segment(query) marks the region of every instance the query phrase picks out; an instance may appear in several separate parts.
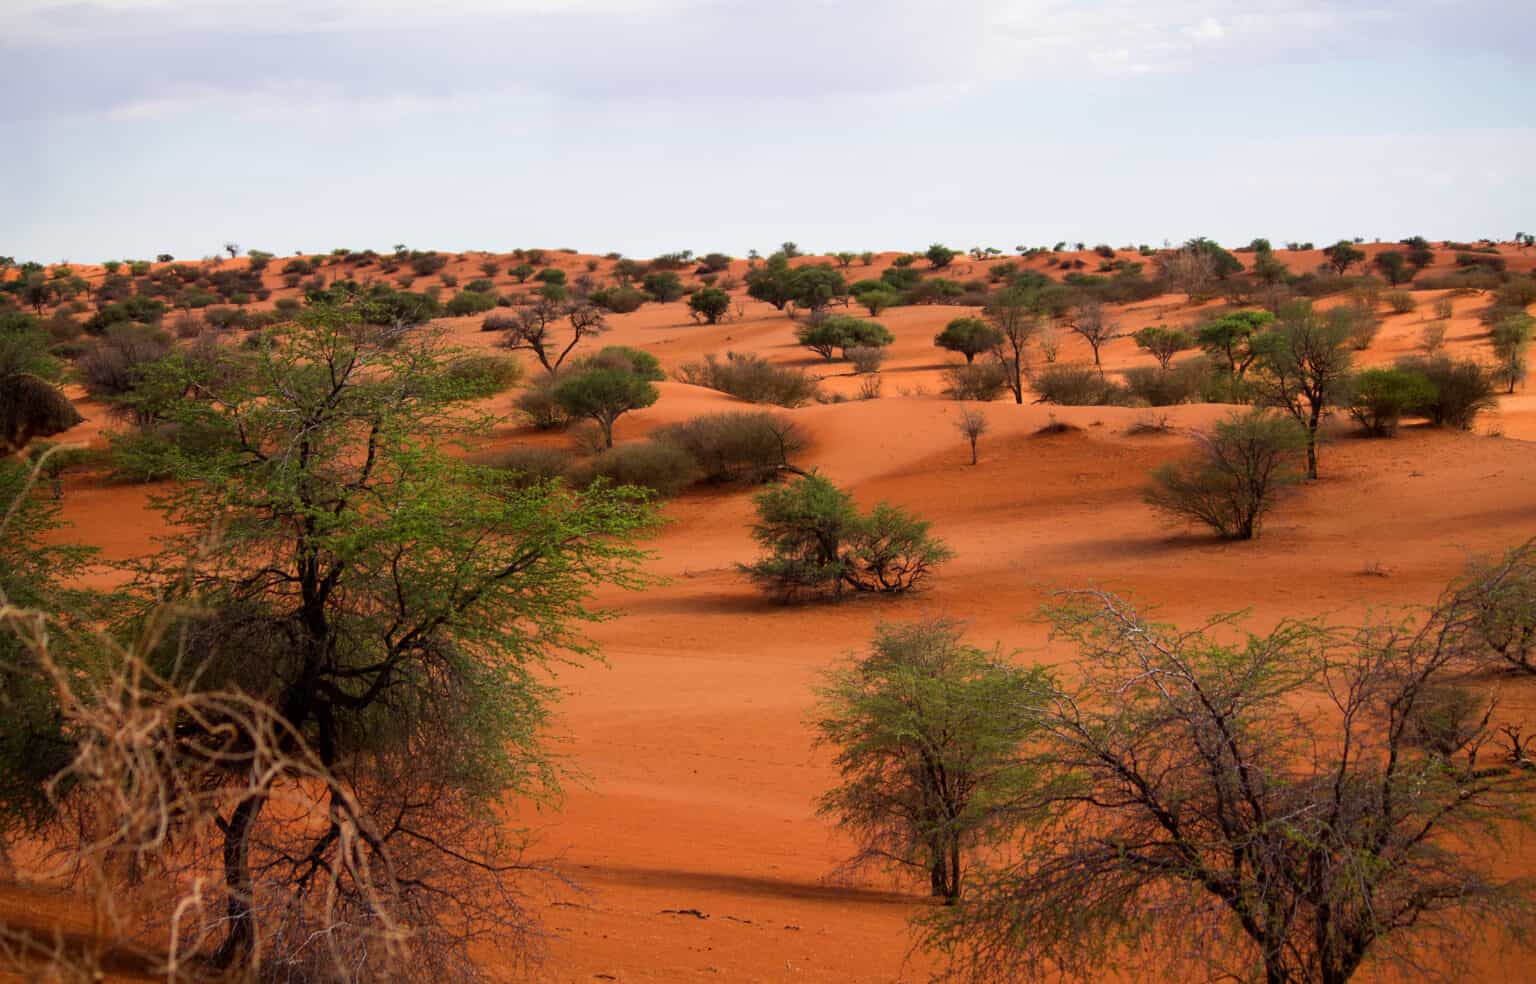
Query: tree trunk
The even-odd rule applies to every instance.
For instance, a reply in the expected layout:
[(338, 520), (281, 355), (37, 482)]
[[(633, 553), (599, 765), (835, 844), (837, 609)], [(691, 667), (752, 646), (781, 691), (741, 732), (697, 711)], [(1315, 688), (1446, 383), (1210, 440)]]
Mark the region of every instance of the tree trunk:
[(253, 908), (253, 883), (249, 867), (250, 839), (253, 828), (265, 803), (265, 793), (249, 796), (237, 806), (224, 832), (223, 860), (228, 928), (225, 937), (212, 958), (216, 967), (228, 969), (243, 965), (248, 961), (255, 945), (256, 930)]

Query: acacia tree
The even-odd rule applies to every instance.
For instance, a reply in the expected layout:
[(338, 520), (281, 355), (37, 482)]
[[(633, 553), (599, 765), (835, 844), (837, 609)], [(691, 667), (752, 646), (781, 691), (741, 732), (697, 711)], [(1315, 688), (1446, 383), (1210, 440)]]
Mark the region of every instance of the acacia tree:
[(1343, 275), (1351, 265), (1364, 262), (1367, 255), (1348, 240), (1341, 240), (1323, 250), (1324, 255), (1328, 258), (1328, 262), (1337, 274)]
[(606, 449), (614, 446), (613, 429), (617, 419), (626, 413), (653, 405), (659, 397), (659, 393), (649, 379), (629, 366), (602, 361), (585, 366), (559, 380), (554, 387), (552, 395), (556, 403), (572, 418), (587, 417), (599, 425)]
[[(530, 351), (546, 371), (553, 377), (573, 351), (583, 340), (607, 331), (608, 327), (601, 308), (585, 302), (563, 304), (549, 298), (542, 298), (524, 308), (512, 319), (494, 315), (487, 318), (482, 330), (503, 331), (502, 346), (513, 351)], [(561, 345), (554, 336), (562, 319), (568, 323), (570, 332), (569, 340)]]
[(1318, 433), (1322, 419), (1345, 399), (1351, 364), (1348, 326), (1315, 313), (1310, 303), (1302, 302), (1286, 306), (1275, 324), (1249, 341), (1255, 354), (1257, 372), (1248, 379), (1259, 402), (1281, 409), (1297, 420), (1307, 431), (1307, 479), (1317, 479)]
[(1227, 615), (1187, 631), (1149, 621), (1119, 597), (1092, 590), (1047, 610), (1056, 636), (1077, 649), (1078, 666), (1043, 704), (1024, 763), (1041, 770), (1040, 785), (1014, 804), (1031, 822), (1014, 858), (982, 878), (982, 887), (929, 921), (929, 943), (947, 952), (957, 972), (972, 980), (1098, 979), (1107, 965), (1162, 976), (1191, 965), (1208, 979), (1263, 979), (1270, 984), (1343, 984), (1370, 960), (1404, 959), (1416, 980), (1438, 969), (1426, 960), (1465, 951), (1468, 932), (1521, 925), (1530, 888), (1502, 872), (1503, 853), (1491, 849), (1501, 824), (1532, 825), (1526, 799), (1536, 788), (1536, 773), (1495, 752), (1487, 701), (1457, 690), (1464, 612), (1444, 605), (1419, 620), (1346, 629), (1286, 620), (1269, 633), (1233, 640), (1236, 619)]
[(1133, 336), (1137, 346), (1151, 354), (1158, 362), (1161, 369), (1168, 370), (1172, 359), (1179, 353), (1194, 347), (1194, 339), (1186, 332), (1181, 329), (1171, 329), (1164, 325), (1150, 325), (1138, 330)]
[[(186, 613), (180, 643), (159, 653), (155, 671), (175, 687), (231, 692), (274, 709), (283, 733), (311, 748), (334, 784), (303, 800), (304, 776), (276, 767), (253, 779), (239, 755), (219, 778), (230, 792), (215, 825), (188, 832), (187, 866), (172, 877), (211, 882), (223, 902), (214, 962), (228, 968), (301, 967), (320, 937), (368, 973), (371, 900), (382, 892), (413, 916), (413, 965), (421, 975), (462, 979), (471, 972), (467, 946), (527, 926), (515, 880), (524, 867), (496, 812), (509, 798), (553, 796), (559, 773), (539, 738), (553, 693), (544, 674), (550, 664), (592, 654), (579, 625), (603, 616), (586, 603), (596, 584), (638, 585), (636, 541), (655, 521), (649, 509), (625, 490), (570, 491), (552, 483), (525, 483), (448, 453), (456, 436), (484, 431), (461, 403), (486, 391), (481, 382), (450, 370), (434, 335), (387, 338), (347, 307), (313, 307), (259, 349), (252, 370), (194, 380), (197, 395), (165, 413), (189, 439), (166, 444), (162, 471), (179, 479), (155, 500), (175, 531), (162, 554), (145, 565), (138, 586), (149, 601), (170, 598)], [(175, 738), (198, 748), (258, 741), (217, 717), (184, 721)], [(349, 823), (364, 830), (364, 862), (344, 856), (341, 833)], [(309, 802), (307, 816), (268, 804)], [(181, 572), (186, 557), (203, 558), (192, 575)]]
[(1094, 359), (1094, 364), (1102, 377), (1103, 371), (1100, 355), (1102, 347), (1110, 341), (1121, 336), (1120, 326), (1108, 317), (1103, 304), (1095, 300), (1090, 300), (1076, 306), (1067, 322), (1067, 327), (1090, 345)]
[(934, 338), (935, 346), (962, 354), (968, 364), (973, 364), (976, 356), (997, 349), (1006, 339), (1001, 331), (981, 318), (965, 316), (952, 319)]
[(860, 850), (848, 865), (882, 864), (927, 875), (931, 895), (953, 905), (961, 895), (964, 854), (1007, 833), (999, 805), (1019, 796), (1033, 774), (1016, 752), (1030, 730), (1034, 704), (1046, 691), (1044, 670), (1016, 668), (999, 653), (964, 644), (961, 623), (938, 617), (922, 622), (878, 625), (869, 656), (826, 673), (814, 719), (818, 745), (834, 747), (841, 784), (818, 798), (818, 811), (855, 835)]
[(1275, 319), (1268, 311), (1246, 310), (1225, 315), (1203, 325), (1197, 331), (1196, 342), (1207, 355), (1222, 360), (1229, 375), (1241, 381), (1256, 357), (1251, 345), (1253, 335), (1272, 325)]
[(1148, 504), (1172, 518), (1204, 523), (1223, 538), (1246, 540), (1256, 536), (1261, 522), (1282, 492), (1300, 479), (1298, 460), (1306, 443), (1306, 435), (1294, 420), (1261, 410), (1251, 410), (1218, 422), (1210, 433), (1197, 435), (1197, 456), (1187, 463), (1166, 465), (1156, 470), (1143, 497)]
[(1042, 313), (1041, 300), (1037, 291), (1021, 287), (1012, 287), (999, 292), (990, 299), (983, 312), (998, 338), (993, 351), (1005, 370), (1006, 381), (1018, 405), (1023, 403), (1027, 365), (1026, 352), (1030, 342), (1040, 330)]

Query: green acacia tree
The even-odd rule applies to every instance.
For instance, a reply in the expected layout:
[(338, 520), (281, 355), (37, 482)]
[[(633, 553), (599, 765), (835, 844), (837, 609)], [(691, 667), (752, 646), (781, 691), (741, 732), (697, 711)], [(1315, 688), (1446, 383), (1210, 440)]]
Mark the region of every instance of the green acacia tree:
[(961, 623), (941, 618), (921, 622), (878, 625), (869, 655), (827, 673), (814, 717), (818, 745), (834, 747), (841, 783), (818, 799), (819, 812), (853, 834), (860, 848), (850, 865), (875, 863), (918, 872), (927, 877), (931, 895), (952, 905), (960, 897), (967, 852), (1010, 833), (1000, 806), (1019, 799), (1030, 786), (1034, 770), (1022, 764), (1018, 746), (1030, 734), (1035, 706), (1048, 689), (1044, 670), (1015, 667), (996, 649), (990, 651), (964, 644)]
[[(468, 945), (527, 923), (513, 880), (523, 869), (499, 811), (509, 798), (555, 796), (559, 771), (540, 738), (553, 696), (547, 669), (594, 653), (579, 627), (606, 614), (589, 606), (590, 591), (600, 583), (638, 587), (643, 555), (635, 543), (656, 521), (640, 494), (598, 486), (581, 493), (550, 483), (523, 483), (449, 453), (455, 439), (490, 425), (463, 406), (487, 387), (455, 370), (433, 334), (391, 337), (365, 324), (353, 307), (320, 306), (266, 340), (247, 371), (204, 377), (191, 397), (163, 412), (189, 438), (165, 445), (163, 471), (178, 480), (154, 500), (175, 532), (138, 580), (147, 603), (170, 597), (188, 614), (156, 670), (175, 685), (237, 692), (274, 709), (286, 733), (311, 747), (337, 786), (316, 800), (306, 822), (267, 805), (301, 779), (283, 771), (226, 777), (236, 796), (213, 826), (189, 833), (187, 878), (209, 877), (223, 895), (215, 962), (227, 967), (299, 967), (314, 957), (306, 941), (323, 931), (331, 954), (367, 975), (374, 953), (370, 899), (383, 894), (411, 916), (413, 962), (426, 973), (461, 979), (470, 971)], [(367, 866), (339, 861), (342, 820), (338, 789), (358, 805)], [(177, 739), (197, 745), (254, 740), (218, 720), (189, 720)]]
[(931, 915), (928, 942), (951, 957), (953, 977), (974, 981), (1102, 980), (1108, 969), (1132, 979), (1252, 980), (1276, 984), (1343, 984), (1365, 969), (1400, 964), (1412, 979), (1456, 979), (1454, 958), (1482, 933), (1503, 930), (1524, 941), (1532, 889), (1507, 869), (1505, 837), (1533, 825), (1528, 803), (1536, 782), (1515, 740), (1498, 740), (1488, 696), (1466, 690), (1465, 665), (1478, 654), (1476, 583), (1414, 619), (1348, 627), (1286, 619), (1265, 634), (1242, 633), (1234, 615), (1186, 628), (1156, 623), (1123, 599), (1101, 591), (1073, 592), (1047, 611), (1055, 638), (1078, 655), (1038, 711), (1024, 760), (1042, 770), (1037, 784), (1014, 805), (1031, 818), (1015, 845), (956, 906)]
[(626, 413), (653, 405), (659, 397), (658, 391), (647, 378), (630, 367), (609, 362), (595, 362), (571, 373), (556, 383), (552, 395), (556, 403), (572, 418), (585, 417), (598, 423), (606, 448), (614, 447), (613, 429), (617, 419)]
[(1004, 333), (980, 317), (966, 316), (953, 319), (934, 338), (935, 346), (962, 354), (968, 364), (972, 364), (977, 355), (997, 349), (1005, 340)]
[(1305, 428), (1307, 435), (1307, 479), (1318, 478), (1318, 432), (1323, 418), (1346, 401), (1351, 363), (1348, 327), (1315, 311), (1309, 302), (1298, 302), (1283, 308), (1278, 322), (1249, 340), (1258, 372), (1248, 377), (1258, 401), (1286, 412)]

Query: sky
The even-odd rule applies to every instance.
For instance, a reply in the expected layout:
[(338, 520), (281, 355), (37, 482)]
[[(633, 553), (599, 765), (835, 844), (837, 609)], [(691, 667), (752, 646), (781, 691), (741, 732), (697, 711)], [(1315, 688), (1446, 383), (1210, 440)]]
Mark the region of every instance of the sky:
[(1495, 237), (1536, 230), (1536, 4), (1526, 0), (755, 0), (0, 0), (0, 253), (48, 262), (215, 254), (226, 241), (279, 254), (390, 247), (507, 251), (521, 245), (645, 256), (681, 249), (742, 255), (792, 240), (808, 251), (1026, 245), (1176, 242), (1204, 234), (1221, 242)]

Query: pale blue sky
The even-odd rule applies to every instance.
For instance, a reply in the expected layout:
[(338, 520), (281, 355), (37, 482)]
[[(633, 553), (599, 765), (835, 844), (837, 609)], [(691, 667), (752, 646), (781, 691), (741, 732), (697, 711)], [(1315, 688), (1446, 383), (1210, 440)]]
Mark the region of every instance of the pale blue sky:
[(787, 238), (813, 250), (1031, 244), (1068, 240), (1157, 243), (1205, 234), (1221, 240), (1501, 236), (1536, 230), (1535, 2), (1472, 0), (1229, 0), (1017, 0), (834, 2), (830, 0), (468, 0), (410, 4), (393, 0), (0, 0), (0, 215), (0, 253), (49, 261), (214, 253), (226, 239), (277, 253), (407, 245), (454, 250), (540, 246), (646, 255), (677, 249), (765, 252)]

